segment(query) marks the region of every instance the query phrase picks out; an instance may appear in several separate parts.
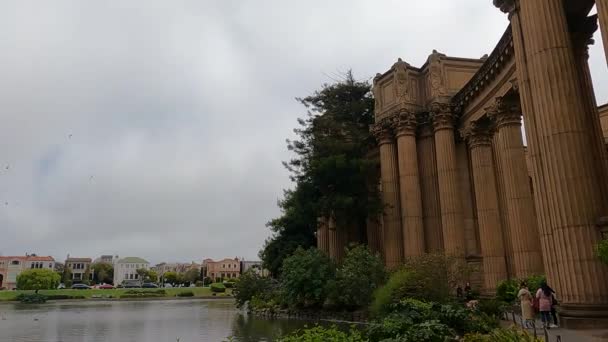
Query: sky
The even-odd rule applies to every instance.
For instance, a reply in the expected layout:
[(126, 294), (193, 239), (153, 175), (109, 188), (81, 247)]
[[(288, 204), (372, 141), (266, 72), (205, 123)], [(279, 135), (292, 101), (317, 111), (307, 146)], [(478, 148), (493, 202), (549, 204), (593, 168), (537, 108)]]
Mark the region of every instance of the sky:
[[(68, 255), (94, 258), (102, 254), (143, 257), (151, 262), (200, 261), (204, 258), (243, 257), (252, 261), (270, 233), (264, 223), (280, 214), (276, 204), (284, 189), (292, 185), (281, 162), (290, 158), (285, 141), (306, 111), (294, 98), (306, 96), (351, 68), (358, 79), (367, 80), (389, 68), (399, 57), (416, 67), (422, 65), (433, 49), (452, 56), (477, 58), (490, 53), (508, 24), (507, 18), (487, 0), (421, 1), (415, 0), (259, 1), (143, 1), (57, 1), (7, 0), (0, 3), (0, 255), (47, 254), (61, 261)], [(598, 31), (590, 62), (599, 104), (608, 102), (608, 72)]]

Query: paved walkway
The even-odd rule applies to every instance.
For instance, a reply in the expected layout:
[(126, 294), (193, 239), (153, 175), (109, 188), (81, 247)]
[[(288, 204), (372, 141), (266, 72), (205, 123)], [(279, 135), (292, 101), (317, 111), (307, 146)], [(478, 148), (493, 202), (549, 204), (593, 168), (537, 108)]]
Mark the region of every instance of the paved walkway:
[[(593, 342), (608, 341), (608, 330), (575, 330), (560, 328), (552, 328), (546, 330), (548, 337), (548, 342)], [(540, 320), (536, 320), (536, 335), (543, 340), (545, 340), (545, 332), (542, 327), (542, 323)], [(510, 321), (502, 321), (501, 324), (505, 326), (513, 325), (513, 317), (511, 313), (509, 313)], [(516, 324), (520, 327), (522, 326), (521, 321), (521, 317), (519, 314), (515, 314), (515, 318)], [(534, 335), (534, 328), (526, 328), (525, 330)]]

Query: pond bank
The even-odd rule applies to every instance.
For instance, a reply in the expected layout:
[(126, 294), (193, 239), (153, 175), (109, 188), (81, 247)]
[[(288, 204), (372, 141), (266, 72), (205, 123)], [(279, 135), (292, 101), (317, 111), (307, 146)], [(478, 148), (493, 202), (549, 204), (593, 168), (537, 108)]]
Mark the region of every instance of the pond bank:
[(337, 312), (333, 311), (313, 310), (299, 310), (287, 309), (265, 308), (260, 309), (248, 308), (248, 313), (255, 316), (268, 319), (274, 319), (278, 318), (285, 319), (298, 319), (316, 321), (329, 321), (355, 323), (367, 323), (369, 320), (369, 312), (361, 310), (352, 312), (346, 311)]
[[(62, 301), (71, 300), (77, 301), (84, 300), (150, 300), (177, 299), (199, 299), (232, 298), (231, 291), (214, 294), (209, 288), (200, 287), (196, 288), (172, 288), (150, 289), (109, 289), (105, 290), (99, 289), (92, 289), (80, 290), (72, 289), (50, 290), (41, 290), (37, 293), (46, 297), (48, 301), (58, 300)], [(5, 302), (16, 302), (19, 295), (32, 295), (36, 291), (25, 291), (17, 290), (15, 291), (0, 291), (0, 303)]]

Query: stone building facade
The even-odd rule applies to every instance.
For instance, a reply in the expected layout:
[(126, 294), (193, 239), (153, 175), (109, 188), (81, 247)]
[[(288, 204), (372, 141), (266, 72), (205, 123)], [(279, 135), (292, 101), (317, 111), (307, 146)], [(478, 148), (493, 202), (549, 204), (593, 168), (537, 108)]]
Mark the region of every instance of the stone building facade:
[[(508, 15), (510, 24), (490, 55), (475, 59), (453, 57), (434, 51), (423, 66), (415, 67), (400, 59), (387, 71), (374, 77), (375, 123), (371, 128), (378, 145), (381, 197), (385, 207), (381, 218), (368, 218), (366, 240), (372, 250), (380, 252), (388, 268), (398, 267), (404, 259), (437, 250), (479, 266), (479, 282), (483, 293), (491, 294), (500, 280), (545, 274), (559, 296), (561, 316), (566, 327), (608, 326), (608, 268), (594, 256), (594, 247), (603, 236), (608, 214), (608, 106), (597, 107), (588, 64), (588, 45), (599, 24), (608, 53), (608, 2), (597, 0), (494, 0), (494, 5)], [(318, 247), (337, 259), (348, 241), (344, 229), (329, 217), (320, 219), (317, 233)], [(588, 15), (596, 3), (598, 15)], [(525, 147), (522, 135), (522, 119), (525, 124)]]
[(93, 270), (91, 269), (92, 259), (90, 258), (78, 258), (67, 256), (64, 267), (69, 269), (72, 275), (72, 283), (79, 283), (85, 281), (89, 281), (93, 280)]
[(239, 258), (226, 258), (226, 259), (215, 261), (211, 259), (204, 259), (202, 265), (202, 269), (203, 277), (208, 277), (215, 281), (221, 279), (225, 279), (238, 278), (241, 273), (241, 264)]

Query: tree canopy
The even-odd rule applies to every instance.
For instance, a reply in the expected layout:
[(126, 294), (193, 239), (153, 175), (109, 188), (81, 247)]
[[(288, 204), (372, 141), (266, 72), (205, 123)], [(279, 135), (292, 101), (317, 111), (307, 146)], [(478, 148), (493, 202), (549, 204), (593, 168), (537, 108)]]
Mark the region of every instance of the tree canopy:
[(52, 270), (48, 269), (30, 269), (22, 272), (17, 276), (17, 288), (20, 290), (35, 290), (56, 289), (59, 284), (61, 279), (60, 275)]
[(315, 245), (315, 235), (318, 217), (327, 217), (331, 215), (335, 218), (338, 227), (353, 227), (360, 237), (365, 228), (365, 219), (369, 213), (378, 213), (381, 208), (377, 192), (377, 162), (368, 156), (374, 145), (369, 129), (374, 119), (373, 107), (374, 103), (369, 82), (356, 80), (350, 71), (344, 75), (344, 79), (332, 84), (324, 84), (321, 89), (306, 97), (297, 99), (307, 110), (307, 117), (298, 119), (299, 127), (293, 130), (297, 136), (296, 140), (287, 141), (288, 149), (294, 153), (294, 157), (284, 163), (295, 185), (292, 190), (285, 190), (283, 199), (278, 202), (282, 215), (272, 220), (267, 225), (274, 234), (266, 242), (260, 256), (266, 268), (276, 275), (280, 274), (283, 260), (290, 255), (299, 247), (307, 248)]

